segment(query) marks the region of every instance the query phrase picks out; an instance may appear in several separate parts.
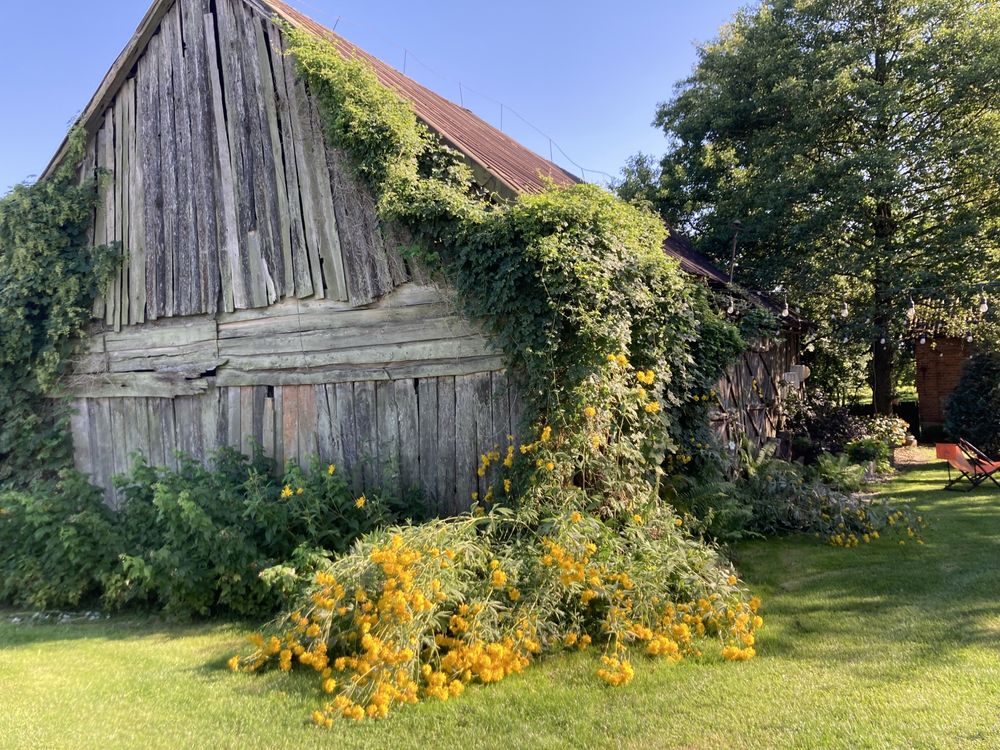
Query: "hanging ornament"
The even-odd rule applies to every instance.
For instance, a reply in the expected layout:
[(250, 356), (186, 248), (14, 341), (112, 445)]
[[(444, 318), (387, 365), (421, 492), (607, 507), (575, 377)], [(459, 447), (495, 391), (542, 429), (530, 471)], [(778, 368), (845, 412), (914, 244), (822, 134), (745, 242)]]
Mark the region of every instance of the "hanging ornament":
[(841, 317), (846, 318), (849, 316), (849, 309), (848, 305), (846, 301), (844, 301), (840, 313)]
[(907, 318), (911, 321), (915, 319), (917, 312), (914, 303), (911, 296), (910, 303), (909, 307), (906, 312)]
[(880, 345), (885, 346), (886, 342), (887, 341), (885, 336), (882, 336), (879, 341)]
[(989, 307), (988, 303), (987, 298), (984, 293), (981, 303), (979, 307), (980, 313), (985, 314), (989, 311)]
[(735, 304), (734, 300), (731, 296), (729, 299), (729, 304), (727, 309), (727, 313), (731, 315), (735, 313)]
[(921, 336), (919, 340), (919, 343), (922, 345), (926, 344), (927, 339), (926, 338), (925, 336)]
[(781, 317), (786, 318), (790, 315), (790, 311), (788, 303), (786, 298), (784, 306), (781, 312)]
[(966, 333), (966, 341), (971, 344), (974, 340), (974, 338), (971, 332), (972, 331), (970, 331)]

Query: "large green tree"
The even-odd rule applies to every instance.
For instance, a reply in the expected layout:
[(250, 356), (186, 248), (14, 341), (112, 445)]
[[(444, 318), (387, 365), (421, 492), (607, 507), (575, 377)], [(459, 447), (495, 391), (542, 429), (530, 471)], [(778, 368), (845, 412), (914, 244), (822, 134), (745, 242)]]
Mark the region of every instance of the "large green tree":
[(705, 251), (727, 261), (734, 220), (742, 222), (737, 282), (759, 288), (785, 287), (789, 299), (820, 323), (828, 354), (841, 347), (868, 353), (876, 409), (890, 411), (893, 379), (910, 296), (978, 313), (978, 283), (997, 279), (1000, 239), (1000, 3), (993, 0), (767, 0), (736, 15), (715, 40), (701, 47), (695, 71), (658, 110), (655, 123), (668, 135), (670, 150), (659, 164), (640, 155), (627, 166), (620, 193), (651, 199), (670, 224), (690, 231)]

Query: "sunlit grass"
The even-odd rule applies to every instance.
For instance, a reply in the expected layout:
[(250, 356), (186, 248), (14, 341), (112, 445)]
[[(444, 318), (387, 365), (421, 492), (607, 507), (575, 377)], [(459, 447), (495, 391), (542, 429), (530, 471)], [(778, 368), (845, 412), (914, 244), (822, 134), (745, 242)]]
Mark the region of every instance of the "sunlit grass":
[(16, 626), (0, 623), (0, 748), (156, 748), (429, 747), (497, 748), (572, 747), (818, 748), (1000, 747), (1000, 490), (985, 488), (966, 494), (942, 492), (944, 468), (936, 464), (911, 470), (889, 486), (892, 494), (913, 498), (929, 523), (923, 547), (886, 540), (848, 550), (826, 546), (811, 538), (751, 542), (735, 550), (740, 571), (764, 601), (765, 628), (758, 642), (759, 658), (742, 665), (707, 658), (672, 665), (636, 658), (637, 678), (626, 688), (608, 689), (593, 675), (598, 666), (596, 654), (576, 654), (549, 659), (496, 686), (470, 689), (460, 700), (404, 708), (382, 723), (337, 726), (331, 733), (312, 729), (305, 721), (318, 700), (314, 679), (274, 674), (255, 677), (229, 674), (223, 661), (239, 647), (248, 627), (215, 624), (183, 627), (142, 619), (67, 625)]

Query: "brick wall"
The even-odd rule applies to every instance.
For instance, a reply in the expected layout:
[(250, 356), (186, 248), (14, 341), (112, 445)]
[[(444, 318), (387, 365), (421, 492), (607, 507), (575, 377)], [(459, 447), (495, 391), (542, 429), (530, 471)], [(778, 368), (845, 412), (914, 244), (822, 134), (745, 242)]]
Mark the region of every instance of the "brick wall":
[(962, 338), (947, 338), (943, 339), (929, 340), (924, 344), (916, 344), (916, 383), (919, 401), (921, 426), (944, 424), (943, 408), (945, 400), (952, 392), (958, 383), (964, 363), (974, 352), (974, 347)]

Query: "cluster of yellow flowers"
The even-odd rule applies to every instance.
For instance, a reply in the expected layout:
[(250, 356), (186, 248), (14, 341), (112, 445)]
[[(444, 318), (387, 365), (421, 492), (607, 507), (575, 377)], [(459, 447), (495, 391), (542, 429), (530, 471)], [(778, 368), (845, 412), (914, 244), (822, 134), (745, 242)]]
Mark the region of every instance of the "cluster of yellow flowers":
[[(658, 502), (654, 487), (646, 491), (641, 469), (623, 486), (615, 467), (635, 465), (638, 460), (615, 409), (637, 423), (660, 410), (654, 370), (633, 371), (625, 354), (608, 355), (610, 381), (593, 380), (591, 390), (581, 395), (579, 413), (567, 424), (540, 426), (536, 441), (518, 446), (526, 467), (534, 466), (533, 481), (522, 497), (518, 516), (486, 511), (496, 488), (510, 494), (517, 447), (511, 435), (504, 451), (498, 445), (480, 455), (477, 476), (486, 480), (483, 501), (466, 517), (377, 532), (316, 576), (301, 609), (281, 619), (273, 636), (253, 635), (253, 653), (229, 661), (234, 670), (252, 672), (270, 664), (285, 672), (297, 664), (317, 672), (325, 703), (312, 714), (315, 725), (329, 727), (338, 719), (384, 718), (397, 706), (425, 699), (449, 700), (460, 696), (469, 683), (492, 684), (524, 670), (538, 655), (561, 648), (584, 650), (597, 643), (605, 650), (596, 676), (610, 686), (627, 685), (634, 677), (634, 653), (675, 662), (701, 654), (702, 642), (715, 638), (725, 659), (742, 660), (754, 657), (755, 635), (762, 625), (756, 600), (745, 601), (737, 579), (721, 566), (715, 554), (676, 530), (684, 521)], [(522, 511), (533, 487), (537, 492), (533, 515)]]
[(634, 669), (629, 661), (609, 656), (603, 656), (601, 662), (605, 665), (597, 671), (598, 677), (610, 685), (617, 686), (628, 684), (634, 678)]
[[(827, 541), (832, 547), (851, 548), (870, 543), (882, 538), (878, 526), (880, 525), (869, 509), (857, 509), (841, 516), (841, 520), (834, 525), (828, 514), (823, 514), (822, 519), (831, 523), (833, 530), (827, 536)], [(919, 533), (924, 525), (923, 516), (909, 517), (902, 510), (895, 510), (884, 519), (887, 528), (900, 534), (904, 534), (918, 545), (925, 544)], [(901, 545), (906, 545), (906, 539), (901, 538), (897, 541)], [(850, 520), (850, 528), (845, 521)]]

